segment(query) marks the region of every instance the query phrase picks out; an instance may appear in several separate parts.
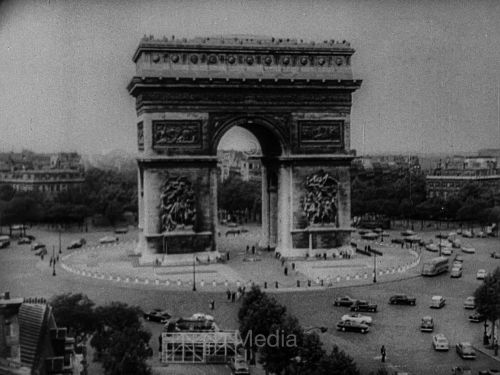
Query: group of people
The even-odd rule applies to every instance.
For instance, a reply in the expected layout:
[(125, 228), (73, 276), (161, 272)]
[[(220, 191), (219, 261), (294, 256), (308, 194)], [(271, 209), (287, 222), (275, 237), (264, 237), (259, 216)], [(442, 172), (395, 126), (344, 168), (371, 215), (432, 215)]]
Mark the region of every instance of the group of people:
[(226, 292), (227, 300), (232, 302), (233, 303), (238, 300), (245, 294), (246, 288), (245, 286), (241, 287), (241, 286), (237, 288), (237, 291), (232, 291), (229, 289), (226, 290)]

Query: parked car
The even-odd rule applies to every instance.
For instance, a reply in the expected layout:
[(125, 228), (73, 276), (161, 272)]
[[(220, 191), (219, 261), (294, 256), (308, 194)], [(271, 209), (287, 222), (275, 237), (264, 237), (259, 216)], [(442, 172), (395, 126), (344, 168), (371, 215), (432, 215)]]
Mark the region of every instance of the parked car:
[(450, 274), (450, 277), (453, 278), (460, 278), (462, 275), (462, 268), (460, 267), (452, 267)]
[(399, 244), (403, 244), (405, 242), (404, 239), (400, 238), (393, 238), (392, 240), (391, 238), (391, 243)]
[(441, 249), (441, 255), (448, 256), (450, 256), (451, 255), (453, 251), (452, 248), (446, 247)]
[(486, 370), (482, 370), (478, 372), (478, 375), (499, 375), (500, 373), (500, 369), (488, 369)]
[(166, 310), (158, 309), (154, 309), (152, 310), (144, 313), (143, 316), (145, 320), (161, 323), (165, 323), (171, 318), (171, 314), (169, 314)]
[(472, 371), (470, 367), (468, 366), (454, 366), (452, 369), (452, 375), (472, 375)]
[(476, 278), (476, 279), (480, 280), (484, 280), (487, 275), (487, 271), (484, 269), (480, 269), (477, 271)]
[(479, 231), (476, 235), (477, 238), (486, 238), (487, 236), (487, 234), (485, 232), (481, 231)]
[(474, 323), (478, 323), (482, 322), (486, 320), (486, 317), (478, 312), (476, 312), (469, 316), (469, 321)]
[(439, 351), (448, 351), (449, 349), (449, 344), (448, 340), (444, 334), (440, 333), (437, 334), (432, 336), (432, 343), (434, 350)]
[(30, 238), (26, 237), (22, 237), (18, 239), (17, 243), (20, 244), (31, 244), (32, 240)]
[(243, 356), (236, 356), (231, 358), (229, 362), (229, 366), (233, 374), (238, 375), (245, 375), (250, 374), (249, 369), (248, 363), (247, 362)]
[(86, 240), (82, 238), (79, 239), (71, 242), (71, 243), (67, 248), (67, 249), (71, 249), (80, 248), (84, 245), (86, 244)]
[(371, 312), (376, 312), (377, 310), (377, 305), (364, 300), (357, 300), (350, 308), (351, 311), (356, 311), (356, 312), (360, 311)]
[(468, 246), (462, 246), (461, 248), (462, 252), (466, 253), (471, 254), (475, 253), (475, 248)]
[(26, 234), (24, 237), (28, 238), (32, 241), (33, 241), (37, 238), (33, 235)]
[(433, 296), (431, 300), (431, 303), (430, 307), (433, 308), (440, 308), (444, 306), (445, 306), (446, 302), (445, 298), (442, 296)]
[(434, 322), (432, 317), (430, 316), (425, 316), (421, 318), (420, 330), (423, 332), (432, 332), (434, 329)]
[(128, 232), (128, 227), (119, 227), (114, 229), (114, 233), (119, 234), (124, 234)]
[(462, 231), (462, 234), (461, 235), (466, 238), (471, 238), (473, 237), (473, 233), (470, 231), (469, 231), (465, 230), (467, 231)]
[(10, 246), (10, 237), (5, 235), (6, 236), (0, 236), (0, 248), (8, 248), (6, 247)]
[(353, 321), (342, 321), (342, 320), (337, 323), (337, 330), (344, 331), (352, 331), (356, 332), (367, 333), (369, 329), (368, 325), (361, 323)]
[(372, 323), (372, 317), (356, 313), (352, 313), (350, 314), (346, 314), (341, 317), (341, 320), (344, 321), (348, 320), (353, 321), (354, 321), (368, 325), (371, 325)]
[(432, 252), (438, 252), (439, 250), (439, 249), (438, 245), (437, 245), (433, 243), (427, 245), (426, 244), (425, 249)]
[(42, 248), (46, 247), (45, 244), (40, 243), (36, 243), (36, 242), (31, 244), (31, 251), (34, 251), (39, 249)]
[(490, 254), (492, 258), (496, 259), (500, 259), (500, 252), (496, 251), (494, 252), (493, 252)]
[(213, 316), (208, 314), (202, 313), (196, 313), (191, 316), (191, 319), (206, 321), (213, 321), (215, 320)]
[(110, 236), (106, 236), (102, 238), (98, 241), (102, 244), (113, 243), (120, 241), (118, 237)]
[(341, 296), (343, 297), (339, 297), (335, 298), (334, 302), (334, 306), (345, 306), (349, 307), (349, 306), (353, 305), (356, 300), (357, 299), (354, 299), (349, 296)]
[(458, 262), (463, 263), (464, 261), (464, 260), (463, 256), (459, 255), (457, 255), (456, 257), (455, 255), (454, 262)]
[(33, 253), (37, 256), (39, 256), (46, 255), (48, 251), (47, 251), (46, 247), (41, 247), (43, 248), (40, 248)]
[(389, 304), (406, 305), (415, 305), (416, 303), (416, 298), (412, 297), (408, 297), (407, 295), (403, 294), (398, 294), (390, 297), (389, 302)]
[(470, 296), (468, 297), (467, 297), (464, 303), (464, 308), (467, 309), (475, 309), (476, 307), (475, 298), (474, 296)]
[(436, 238), (441, 239), (446, 239), (450, 236), (448, 234), (444, 233), (439, 233), (435, 235)]
[(476, 355), (475, 351), (470, 342), (461, 342), (456, 344), (456, 351), (459, 356), (463, 359), (475, 359)]

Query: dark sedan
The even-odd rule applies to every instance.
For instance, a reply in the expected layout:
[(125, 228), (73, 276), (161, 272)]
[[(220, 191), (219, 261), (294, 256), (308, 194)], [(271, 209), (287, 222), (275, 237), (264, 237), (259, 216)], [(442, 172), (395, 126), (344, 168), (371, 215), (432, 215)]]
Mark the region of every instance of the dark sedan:
[(415, 305), (416, 303), (416, 298), (412, 297), (407, 297), (409, 296), (402, 294), (398, 294), (400, 295), (395, 295), (390, 297), (389, 302), (390, 304), (405, 305)]
[(166, 323), (171, 317), (171, 316), (167, 311), (160, 309), (155, 309), (143, 314), (144, 319), (150, 321), (161, 323)]
[(357, 300), (350, 308), (351, 311), (355, 311), (357, 312), (361, 311), (366, 312), (377, 312), (377, 305), (364, 300)]
[(348, 320), (344, 320), (346, 321), (339, 321), (336, 326), (337, 326), (337, 330), (342, 331), (351, 331), (356, 332), (367, 333), (369, 329), (369, 328), (366, 324), (354, 321)]
[(470, 315), (468, 319), (469, 319), (470, 322), (477, 323), (482, 322), (486, 320), (486, 317), (478, 312), (473, 313), (475, 314)]
[(335, 298), (334, 302), (334, 306), (346, 306), (348, 307), (353, 305), (357, 300), (352, 298), (349, 296), (341, 296), (343, 297), (339, 297)]

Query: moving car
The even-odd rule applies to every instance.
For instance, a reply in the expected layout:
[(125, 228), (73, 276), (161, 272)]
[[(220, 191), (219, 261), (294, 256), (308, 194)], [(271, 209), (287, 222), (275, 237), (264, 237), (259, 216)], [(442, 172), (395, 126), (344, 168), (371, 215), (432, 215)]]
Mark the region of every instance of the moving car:
[(0, 248), (7, 248), (10, 244), (10, 237), (5, 235), (6, 236), (0, 236)]
[(478, 323), (486, 320), (486, 317), (478, 312), (476, 312), (468, 317), (469, 321), (474, 323)]
[(453, 250), (451, 248), (447, 247), (441, 249), (441, 255), (450, 256), (452, 254)]
[(229, 362), (229, 366), (233, 374), (240, 375), (245, 375), (250, 374), (249, 369), (248, 363), (247, 362), (243, 356), (236, 356), (231, 358)]
[(434, 325), (433, 318), (430, 316), (424, 316), (421, 321), (420, 328), (421, 331), (424, 332), (432, 332), (434, 329)]
[(452, 375), (472, 375), (472, 371), (470, 367), (468, 366), (456, 366), (452, 368)]
[(444, 306), (446, 302), (446, 301), (443, 296), (433, 296), (431, 300), (431, 304), (430, 307), (433, 308), (440, 308)]
[(71, 249), (80, 248), (84, 245), (86, 244), (86, 240), (82, 238), (79, 239), (71, 242), (71, 243), (67, 248), (67, 249)]
[(460, 267), (453, 266), (450, 273), (450, 277), (454, 278), (458, 278), (462, 276), (462, 268)]
[(439, 251), (439, 247), (435, 244), (431, 243), (431, 244), (426, 245), (425, 249), (432, 252), (437, 252)]
[(350, 308), (351, 311), (356, 311), (356, 312), (360, 311), (371, 312), (376, 312), (377, 310), (377, 305), (364, 300), (357, 300)]
[(32, 243), (31, 246), (31, 251), (34, 251), (39, 249), (47, 247), (43, 244), (41, 243)]
[(449, 344), (448, 340), (445, 336), (444, 334), (440, 333), (437, 334), (432, 336), (432, 343), (434, 350), (439, 351), (448, 351), (449, 349)]
[(205, 321), (205, 320), (209, 321), (213, 321), (215, 320), (214, 317), (208, 314), (200, 313), (196, 313), (191, 316), (191, 319), (200, 320)]
[(500, 259), (500, 252), (494, 251), (496, 252), (493, 252), (490, 254), (492, 258), (496, 259)]
[(106, 236), (102, 238), (98, 241), (102, 244), (111, 243), (119, 242), (118, 241), (118, 237), (108, 236)]
[(37, 256), (42, 256), (43, 254), (43, 256), (47, 254), (47, 250), (46, 247), (41, 247), (43, 248), (40, 248), (33, 253)]
[(372, 317), (356, 313), (351, 313), (353, 314), (346, 314), (341, 317), (341, 320), (344, 321), (348, 320), (357, 322), (362, 323), (367, 325), (371, 325), (372, 323)]
[(476, 307), (475, 298), (474, 296), (470, 296), (468, 297), (467, 297), (464, 303), (464, 308), (467, 309), (475, 309)]
[(356, 302), (357, 300), (352, 298), (349, 296), (341, 296), (343, 297), (339, 297), (335, 298), (334, 302), (334, 306), (346, 306), (348, 307), (354, 304), (355, 300)]
[(144, 319), (150, 321), (161, 323), (166, 323), (171, 317), (171, 316), (166, 310), (158, 309), (154, 309), (150, 311), (143, 314)]
[(475, 249), (475, 248), (467, 246), (462, 246), (461, 248), (462, 252), (470, 254), (474, 254), (476, 250)]
[(367, 333), (369, 329), (368, 325), (362, 323), (346, 320), (348, 321), (342, 321), (342, 320), (337, 323), (337, 330), (344, 331), (352, 331), (356, 332)]
[(476, 279), (480, 280), (484, 280), (487, 274), (487, 271), (484, 269), (479, 269), (477, 272)]
[(18, 239), (17, 243), (20, 244), (31, 244), (32, 240), (30, 238), (26, 237), (22, 237)]
[(475, 351), (470, 342), (461, 342), (457, 344), (456, 345), (456, 351), (459, 356), (463, 359), (475, 359), (476, 355)]
[(412, 297), (408, 297), (407, 295), (403, 294), (398, 294), (390, 297), (389, 302), (389, 304), (406, 305), (413, 305), (413, 307), (416, 303), (416, 298)]

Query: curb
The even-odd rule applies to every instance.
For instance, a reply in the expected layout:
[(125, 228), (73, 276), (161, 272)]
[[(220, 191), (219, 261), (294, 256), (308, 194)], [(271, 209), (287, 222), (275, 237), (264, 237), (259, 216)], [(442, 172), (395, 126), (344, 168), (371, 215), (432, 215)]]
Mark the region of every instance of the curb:
[(492, 350), (485, 349), (485, 348), (480, 345), (472, 344), (474, 345), (472, 345), (474, 349), (491, 358), (495, 360), (500, 363), (500, 356), (494, 356), (494, 354)]

